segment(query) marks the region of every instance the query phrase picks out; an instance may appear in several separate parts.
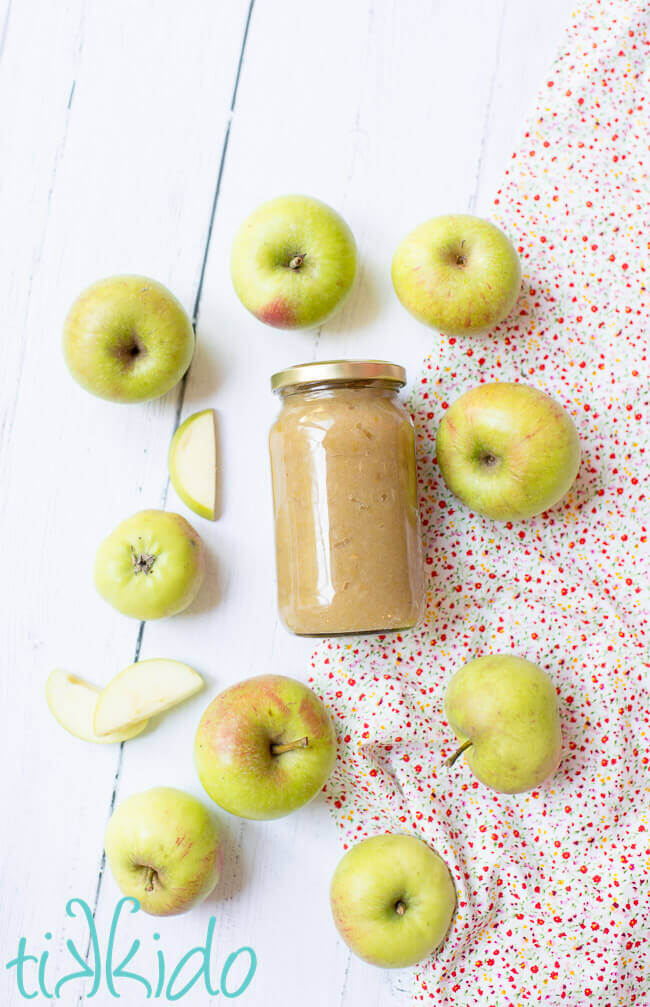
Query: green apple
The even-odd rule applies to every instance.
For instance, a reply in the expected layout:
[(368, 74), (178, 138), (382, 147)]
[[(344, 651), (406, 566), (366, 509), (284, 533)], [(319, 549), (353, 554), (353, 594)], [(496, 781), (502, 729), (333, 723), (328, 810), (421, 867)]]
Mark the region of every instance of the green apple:
[(414, 965), (434, 952), (446, 937), (456, 905), (456, 892), (448, 867), (432, 849), (416, 836), (404, 834), (378, 835), (364, 840), (350, 849), (339, 862), (331, 882), (330, 899), (335, 924), (342, 938), (354, 953), (370, 964), (386, 968), (402, 968)]
[(195, 760), (200, 779), (209, 796), (224, 809), (240, 817), (250, 819), (273, 819), (287, 815), (310, 801), (324, 786), (333, 768), (336, 756), (336, 736), (332, 721), (325, 707), (311, 690), (300, 682), (284, 676), (264, 675), (245, 680), (225, 690), (211, 702), (200, 721), (195, 740)]
[(235, 238), (231, 253), (231, 275), (235, 291), (244, 306), (260, 321), (280, 329), (300, 329), (317, 325), (325, 321), (341, 306), (351, 290), (355, 278), (357, 257), (355, 240), (345, 221), (330, 207), (313, 198), (297, 195), (276, 198), (263, 204), (244, 221)]
[(181, 515), (158, 510), (142, 510), (121, 523), (101, 544), (96, 555), (94, 574), (95, 584), (100, 595), (121, 613), (140, 620), (150, 620), (177, 614), (189, 606), (198, 593), (204, 576), (205, 562), (204, 546), (198, 534)]
[(108, 824), (105, 836), (105, 849), (108, 862), (116, 882), (124, 895), (138, 899), (144, 911), (155, 916), (167, 916), (182, 913), (207, 897), (217, 884), (222, 867), (222, 851), (219, 831), (204, 805), (197, 799), (182, 791), (167, 787), (156, 787), (128, 798), (117, 807)]
[(168, 458), (168, 466), (171, 482), (180, 498), (189, 508), (202, 517), (212, 520), (216, 519), (216, 483), (217, 449), (215, 416), (214, 409), (206, 409), (188, 417), (176, 431), (171, 441)]
[(419, 320), (449, 335), (471, 335), (489, 330), (510, 314), (517, 300), (521, 284), (521, 269), (518, 254), (508, 237), (492, 223), (470, 215), (447, 215), (434, 218), (420, 225), (404, 239), (395, 252), (392, 267), (392, 280), (397, 295), (405, 308)]
[(494, 790), (503, 793), (514, 794), (532, 790), (555, 772), (561, 759), (562, 738), (555, 687), (546, 673), (534, 663), (511, 654), (495, 654), (472, 660), (453, 675), (447, 687), (444, 703), (446, 716), (461, 745), (446, 763), (451, 767), (463, 752), (471, 770), (479, 780)]
[(189, 367), (194, 351), (195, 339), (191, 322), (183, 307), (169, 290), (156, 281), (142, 276), (120, 275), (99, 280), (83, 292), (71, 306), (64, 324), (63, 344), (65, 360), (73, 377), (86, 390), (102, 398), (121, 403), (139, 402), (161, 396), (177, 384)]
[(94, 730), (94, 719), (97, 702), (101, 691), (86, 681), (62, 669), (56, 669), (50, 673), (46, 685), (46, 698), (51, 712), (60, 725), (71, 734), (83, 740), (96, 743), (119, 743), (130, 739), (141, 733), (147, 725), (147, 719), (132, 721), (128, 727), (121, 727), (110, 733), (99, 735)]
[(94, 714), (94, 730), (99, 737), (130, 728), (142, 720), (159, 714), (182, 702), (202, 689), (204, 681), (196, 671), (179, 661), (163, 659), (150, 659), (132, 664), (113, 678), (97, 699)]
[(470, 508), (492, 519), (514, 521), (535, 516), (553, 506), (566, 495), (577, 475), (581, 455), (578, 435), (570, 415), (548, 395), (529, 385), (503, 382), (480, 385), (460, 396), (445, 413), (437, 434), (437, 461), (447, 487)]

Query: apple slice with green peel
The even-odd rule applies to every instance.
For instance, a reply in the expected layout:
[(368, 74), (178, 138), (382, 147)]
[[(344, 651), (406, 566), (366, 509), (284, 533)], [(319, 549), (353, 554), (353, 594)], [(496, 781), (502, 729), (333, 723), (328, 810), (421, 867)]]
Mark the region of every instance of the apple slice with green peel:
[(179, 661), (163, 659), (152, 659), (132, 664), (114, 677), (99, 696), (94, 714), (94, 731), (101, 736), (127, 728), (141, 720), (158, 714), (178, 704), (198, 692), (203, 686), (203, 679), (196, 671)]
[(216, 519), (216, 483), (217, 451), (215, 414), (212, 408), (194, 414), (187, 418), (174, 434), (169, 448), (168, 463), (170, 479), (178, 495), (190, 509), (201, 516), (211, 520)]
[(56, 669), (49, 674), (46, 686), (46, 696), (49, 708), (58, 723), (71, 734), (83, 740), (100, 744), (117, 743), (131, 739), (141, 733), (147, 725), (147, 718), (132, 723), (129, 727), (99, 736), (94, 729), (94, 716), (98, 698), (101, 693), (100, 689), (78, 677), (62, 669)]

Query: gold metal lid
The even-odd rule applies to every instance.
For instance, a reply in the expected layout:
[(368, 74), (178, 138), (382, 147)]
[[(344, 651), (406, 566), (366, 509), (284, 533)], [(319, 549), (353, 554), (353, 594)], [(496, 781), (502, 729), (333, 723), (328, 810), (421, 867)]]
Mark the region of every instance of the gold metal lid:
[(381, 360), (330, 360), (296, 365), (272, 375), (271, 386), (273, 391), (293, 386), (321, 383), (378, 380), (386, 381), (402, 386), (406, 384), (406, 370), (399, 365)]

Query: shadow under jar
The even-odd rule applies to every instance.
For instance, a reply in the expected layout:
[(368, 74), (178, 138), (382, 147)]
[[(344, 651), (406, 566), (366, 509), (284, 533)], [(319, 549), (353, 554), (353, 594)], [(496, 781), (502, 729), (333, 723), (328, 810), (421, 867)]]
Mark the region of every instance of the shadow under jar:
[(419, 622), (423, 609), (422, 549), (417, 496), (414, 428), (409, 414), (397, 395), (407, 379), (403, 367), (382, 361), (330, 361), (296, 366), (272, 376), (272, 388), (282, 399), (281, 413), (269, 433), (275, 519), (276, 556), (279, 611), (287, 629), (298, 635), (331, 635), (412, 628)]

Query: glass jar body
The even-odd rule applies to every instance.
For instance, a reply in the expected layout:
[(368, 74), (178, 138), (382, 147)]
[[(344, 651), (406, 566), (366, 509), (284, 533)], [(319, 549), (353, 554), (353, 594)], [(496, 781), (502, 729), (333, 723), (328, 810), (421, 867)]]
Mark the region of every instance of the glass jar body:
[(397, 385), (382, 381), (327, 382), (315, 387), (282, 389), (282, 410), (269, 435), (274, 503), (279, 611), (288, 630), (299, 635), (330, 635), (411, 628), (421, 619), (423, 605), (422, 549), (417, 498), (414, 432), (411, 418), (397, 396)]

